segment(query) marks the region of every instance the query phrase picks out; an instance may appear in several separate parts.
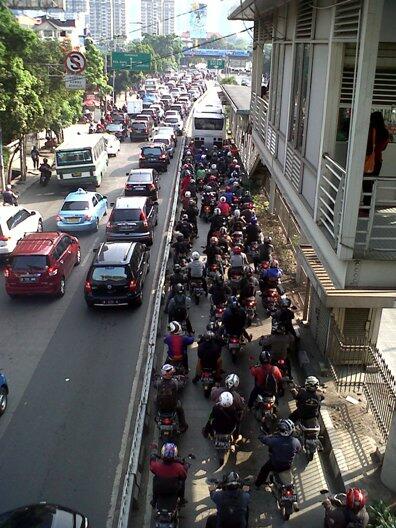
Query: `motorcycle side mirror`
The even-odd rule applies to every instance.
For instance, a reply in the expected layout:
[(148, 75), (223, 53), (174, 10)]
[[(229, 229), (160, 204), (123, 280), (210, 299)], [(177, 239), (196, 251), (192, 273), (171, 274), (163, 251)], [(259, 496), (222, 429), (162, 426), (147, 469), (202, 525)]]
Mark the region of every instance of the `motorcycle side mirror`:
[(323, 490), (320, 490), (320, 494), (324, 495), (329, 493), (329, 490), (325, 489), (321, 489)]
[(196, 458), (196, 456), (194, 454), (190, 453), (187, 455), (187, 459), (188, 458), (192, 460), (195, 460)]
[(110, 202), (110, 206), (113, 207), (115, 204), (115, 202)]
[(36, 215), (36, 211), (31, 211), (30, 214), (30, 216), (32, 216)]

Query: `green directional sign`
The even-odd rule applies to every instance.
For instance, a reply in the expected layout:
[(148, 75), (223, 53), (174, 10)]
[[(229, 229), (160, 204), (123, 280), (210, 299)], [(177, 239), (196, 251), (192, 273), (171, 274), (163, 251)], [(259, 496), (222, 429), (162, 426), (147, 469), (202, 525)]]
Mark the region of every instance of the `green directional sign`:
[(112, 69), (117, 70), (126, 70), (139, 72), (140, 71), (151, 71), (151, 54), (147, 53), (134, 53), (116, 52), (112, 52)]
[(225, 67), (225, 60), (219, 59), (208, 59), (207, 64), (208, 69), (224, 69)]

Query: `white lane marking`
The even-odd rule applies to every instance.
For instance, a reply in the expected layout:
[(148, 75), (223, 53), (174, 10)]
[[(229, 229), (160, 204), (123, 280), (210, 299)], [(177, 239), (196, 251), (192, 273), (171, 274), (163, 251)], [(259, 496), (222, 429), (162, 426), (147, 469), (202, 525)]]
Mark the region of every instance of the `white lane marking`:
[[(92, 254), (89, 250), (87, 253), (87, 254), (82, 261), (81, 265), (83, 268), (87, 264), (88, 260), (92, 258)], [(98, 245), (102, 238), (102, 234), (98, 234), (94, 239), (92, 247), (94, 248)]]

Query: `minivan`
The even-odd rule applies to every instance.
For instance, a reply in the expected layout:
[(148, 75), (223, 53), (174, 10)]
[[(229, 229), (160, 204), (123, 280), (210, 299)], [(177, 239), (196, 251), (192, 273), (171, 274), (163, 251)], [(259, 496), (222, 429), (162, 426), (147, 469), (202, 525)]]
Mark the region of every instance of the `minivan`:
[(106, 237), (108, 241), (119, 240), (140, 241), (152, 245), (153, 241), (154, 228), (158, 222), (158, 204), (153, 201), (150, 197), (138, 197), (118, 197), (111, 212), (106, 228)]
[(148, 141), (153, 132), (153, 123), (150, 121), (142, 121), (136, 120), (131, 123), (130, 128), (130, 141), (138, 140), (142, 140), (143, 139)]
[(143, 290), (144, 282), (149, 271), (149, 251), (147, 247), (139, 242), (106, 242), (101, 244), (93, 260), (87, 275), (84, 287), (84, 296), (88, 307), (101, 306), (123, 306), (141, 305), (143, 298)]

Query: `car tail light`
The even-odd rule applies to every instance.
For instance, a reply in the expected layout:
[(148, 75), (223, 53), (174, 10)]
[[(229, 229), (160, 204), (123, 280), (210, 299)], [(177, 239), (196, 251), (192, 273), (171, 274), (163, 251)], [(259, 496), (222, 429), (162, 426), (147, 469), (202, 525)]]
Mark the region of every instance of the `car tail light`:
[(144, 160), (145, 158), (145, 156), (144, 155), (140, 155), (139, 158), (140, 160)]
[(0, 237), (0, 241), (4, 241), (3, 242), (10, 240), (11, 237), (1, 236)]
[(133, 187), (133, 185), (127, 183), (126, 185), (125, 183), (125, 189), (132, 189)]
[(239, 343), (239, 339), (236, 337), (231, 337), (230, 341), (232, 342), (230, 343)]
[(8, 267), (7, 266), (4, 270), (4, 277), (6, 278), (10, 276), (11, 274), (11, 269)]
[(92, 285), (90, 281), (86, 281), (84, 287), (85, 292), (87, 293), (91, 293), (92, 291)]
[(293, 491), (289, 488), (288, 489), (284, 489), (283, 491), (283, 495), (288, 496), (289, 496), (293, 495)]
[(170, 425), (172, 424), (172, 420), (169, 418), (163, 418), (161, 421), (162, 424), (165, 425)]
[(285, 364), (285, 360), (281, 359), (279, 359), (278, 362), (279, 365), (283, 366)]
[(52, 266), (48, 267), (47, 266), (47, 271), (48, 275), (52, 277), (52, 276), (56, 276), (58, 272), (58, 269), (56, 267)]
[(129, 284), (129, 289), (131, 293), (132, 291), (132, 293), (136, 291), (137, 287), (137, 282), (134, 278), (133, 280), (131, 280)]
[(149, 190), (154, 190), (155, 189), (155, 185), (152, 183), (150, 184), (149, 185)]
[(90, 215), (84, 215), (84, 220), (91, 220), (92, 216)]

